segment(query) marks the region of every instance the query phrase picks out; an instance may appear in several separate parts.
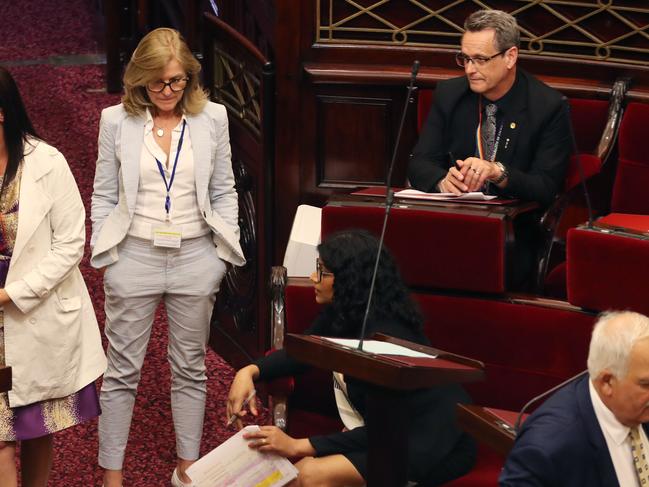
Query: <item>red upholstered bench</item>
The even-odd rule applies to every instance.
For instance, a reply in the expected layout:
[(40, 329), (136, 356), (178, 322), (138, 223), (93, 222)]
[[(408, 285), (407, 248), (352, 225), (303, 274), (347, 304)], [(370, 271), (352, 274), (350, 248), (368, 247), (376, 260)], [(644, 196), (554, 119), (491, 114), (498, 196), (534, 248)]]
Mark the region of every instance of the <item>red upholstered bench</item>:
[(571, 303), (584, 308), (601, 311), (609, 309), (629, 309), (649, 315), (649, 219), (647, 215), (612, 214), (595, 223), (601, 228), (579, 228), (570, 230), (568, 234), (567, 253), (567, 270), (568, 298)]
[[(485, 406), (517, 411), (532, 397), (585, 368), (588, 344), (594, 316), (562, 302), (511, 297), (496, 299), (477, 297), (415, 293), (415, 297), (426, 319), (425, 326), (427, 335), (435, 347), (485, 362), (486, 381), (465, 385), (475, 403)], [(311, 370), (308, 376), (297, 377), (288, 387), (285, 381), (276, 389), (270, 389), (275, 410), (274, 415), (281, 425), (285, 421), (288, 433), (302, 437), (341, 428), (334, 401), (330, 372)], [(318, 311), (312, 288), (307, 279), (291, 279), (283, 292), (274, 292), (276, 299), (283, 297), (283, 305), (274, 308), (284, 310), (285, 326), (288, 332), (300, 333), (311, 323)], [(470, 474), (449, 484), (458, 487), (495, 486), (505, 458), (480, 445), (478, 463)], [(274, 343), (281, 344), (281, 337), (275, 336)], [(288, 415), (281, 415), (287, 405)]]
[(647, 127), (649, 123), (649, 103), (629, 103), (624, 114), (619, 133), (619, 157), (611, 203), (611, 211), (620, 213), (649, 214), (649, 198), (647, 198), (647, 189), (649, 185), (649, 155), (646, 150), (647, 140)]
[[(491, 212), (480, 212), (477, 208), (471, 212), (450, 212), (446, 207), (439, 210), (395, 207), (391, 212), (389, 223), (386, 230), (385, 243), (398, 263), (403, 279), (409, 286), (442, 289), (451, 289), (491, 293), (501, 293), (505, 291), (505, 260), (507, 217), (495, 210)], [(323, 239), (334, 232), (354, 228), (366, 229), (376, 235), (380, 235), (385, 212), (384, 206), (361, 203), (332, 201), (323, 208), (321, 233)], [(472, 252), (476, 241), (480, 242), (480, 252)]]

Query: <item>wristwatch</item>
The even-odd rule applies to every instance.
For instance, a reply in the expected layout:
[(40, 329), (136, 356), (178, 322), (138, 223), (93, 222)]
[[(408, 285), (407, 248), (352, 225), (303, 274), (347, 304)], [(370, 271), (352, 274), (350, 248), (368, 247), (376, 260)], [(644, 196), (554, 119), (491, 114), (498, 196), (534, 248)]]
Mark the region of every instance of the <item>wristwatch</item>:
[(494, 163), (499, 170), (500, 168), (501, 174), (497, 179), (491, 180), (492, 183), (497, 185), (498, 184), (502, 183), (505, 179), (507, 179), (509, 175), (509, 171), (508, 170), (502, 163), (495, 161), (494, 162)]

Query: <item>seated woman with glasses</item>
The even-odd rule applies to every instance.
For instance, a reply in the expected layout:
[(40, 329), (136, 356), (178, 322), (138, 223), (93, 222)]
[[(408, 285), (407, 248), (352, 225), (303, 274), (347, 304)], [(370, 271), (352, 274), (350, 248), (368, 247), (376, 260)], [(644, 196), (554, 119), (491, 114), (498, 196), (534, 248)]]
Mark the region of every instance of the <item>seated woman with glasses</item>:
[(174, 486), (190, 485), (184, 470), (198, 458), (202, 433), (206, 392), (205, 354), (213, 305), (221, 282), (226, 273), (226, 264), (243, 265), (245, 261), (239, 244), (238, 201), (231, 164), (227, 115), (224, 107), (208, 101), (199, 81), (200, 65), (176, 30), (161, 28), (147, 34), (135, 49), (124, 75), (125, 92), (121, 104), (106, 109), (102, 112), (92, 206), (91, 264), (104, 272), (105, 308), (106, 315), (105, 332), (109, 342), (108, 361), (100, 396), (103, 413), (99, 421), (99, 465), (104, 468), (105, 487), (121, 486), (123, 463), (137, 387), (157, 306), (164, 300), (169, 329), (168, 356), (172, 372), (171, 401), (176, 438), (177, 459), (171, 482)]
[[(262, 426), (259, 432), (246, 434), (252, 448), (289, 457), (303, 457), (296, 465), (299, 471), (298, 479), (291, 486), (325, 485), (330, 486), (360, 486), (366, 484), (368, 440), (364, 423), (366, 383), (334, 372), (336, 398), (346, 430), (309, 438), (291, 438), (275, 426)], [(345, 231), (331, 236), (318, 246), (319, 259), (312, 275), (316, 301), (325, 306), (306, 334), (359, 339), (378, 247), (378, 240), (364, 231)], [(454, 420), (454, 410), (456, 402), (467, 402), (468, 397), (459, 385), (445, 385), (407, 393), (406, 410), (411, 412), (409, 428), (409, 478), (422, 486), (438, 485), (465, 474), (472, 466), (475, 458), (475, 446), (472, 439), (458, 429)], [(379, 332), (423, 344), (428, 344), (422, 328), (422, 319), (403, 282), (392, 258), (386, 250), (382, 250), (366, 332), (367, 337)], [(248, 412), (258, 415), (254, 400), (247, 401), (254, 393), (255, 383), (300, 373), (309, 368), (287, 356), (284, 350), (279, 350), (238, 371), (230, 388), (226, 414), (228, 419), (237, 417), (238, 427)]]

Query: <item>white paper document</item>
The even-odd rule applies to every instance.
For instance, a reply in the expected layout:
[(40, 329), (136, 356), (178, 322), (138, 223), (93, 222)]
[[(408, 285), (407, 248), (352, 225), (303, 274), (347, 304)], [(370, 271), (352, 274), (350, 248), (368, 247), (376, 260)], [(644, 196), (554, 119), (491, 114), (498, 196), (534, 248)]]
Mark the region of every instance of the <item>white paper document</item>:
[(474, 192), (464, 193), (458, 196), (453, 193), (427, 193), (412, 189), (407, 189), (395, 193), (395, 197), (404, 198), (426, 200), (458, 200), (481, 201), (490, 201), (498, 197), (495, 195), (487, 195), (481, 192)]
[[(396, 355), (419, 358), (430, 358), (435, 359), (438, 355), (433, 355), (413, 350), (403, 346), (378, 340), (365, 340), (363, 343), (363, 351), (380, 355)], [(357, 349), (359, 340), (357, 339), (347, 339), (324, 337), (321, 338), (346, 347)]]
[(244, 433), (259, 430), (259, 426), (247, 426), (189, 467), (186, 472), (195, 487), (282, 487), (297, 477), (297, 470), (286, 458), (273, 454), (260, 452), (248, 447), (248, 441), (243, 438)]

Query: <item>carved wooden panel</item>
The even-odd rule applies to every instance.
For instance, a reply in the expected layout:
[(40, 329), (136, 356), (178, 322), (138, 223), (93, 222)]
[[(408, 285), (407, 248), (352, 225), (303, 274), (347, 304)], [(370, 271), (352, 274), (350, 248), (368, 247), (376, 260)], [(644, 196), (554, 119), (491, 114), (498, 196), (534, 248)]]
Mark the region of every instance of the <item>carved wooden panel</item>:
[(211, 345), (234, 366), (239, 366), (262, 354), (269, 345), (268, 316), (268, 300), (266, 286), (269, 270), (268, 256), (271, 251), (271, 240), (267, 238), (267, 227), (272, 223), (272, 189), (267, 183), (272, 172), (273, 136), (273, 67), (248, 40), (215, 17), (207, 16), (205, 27), (205, 83), (213, 101), (223, 104), (228, 111), (230, 140), (233, 167), (239, 204), (240, 241), (247, 264), (230, 269), (222, 284), (212, 322)]
[(463, 23), (466, 16), (473, 11), (483, 8), (503, 9), (515, 16), (520, 24), (522, 36), (522, 52), (536, 56), (570, 58), (626, 64), (646, 65), (649, 54), (649, 3), (645, 0), (522, 0), (515, 2), (504, 2), (500, 0), (459, 0), (442, 2), (437, 0), (317, 0), (317, 18), (316, 41), (320, 43), (342, 43), (444, 48), (456, 48), (463, 32)]
[(214, 44), (213, 51), (215, 59), (213, 86), (214, 100), (226, 106), (229, 112), (237, 118), (259, 138), (261, 131), (260, 82), (260, 74), (251, 70), (245, 63), (229, 54), (220, 44)]
[(258, 220), (255, 202), (257, 194), (255, 186), (255, 180), (247, 171), (245, 162), (235, 156), (232, 161), (238, 195), (239, 213), (240, 243), (246, 259), (246, 264), (243, 268), (234, 267), (226, 274), (219, 297), (225, 311), (231, 316), (234, 329), (244, 335), (256, 333), (258, 329), (258, 312), (256, 308), (258, 271), (258, 238), (256, 226)]

